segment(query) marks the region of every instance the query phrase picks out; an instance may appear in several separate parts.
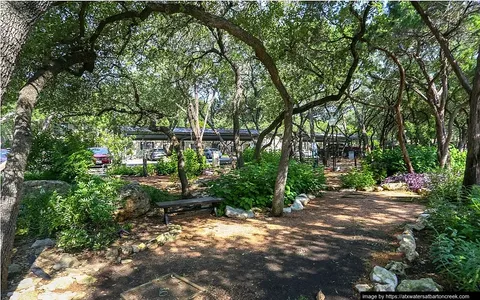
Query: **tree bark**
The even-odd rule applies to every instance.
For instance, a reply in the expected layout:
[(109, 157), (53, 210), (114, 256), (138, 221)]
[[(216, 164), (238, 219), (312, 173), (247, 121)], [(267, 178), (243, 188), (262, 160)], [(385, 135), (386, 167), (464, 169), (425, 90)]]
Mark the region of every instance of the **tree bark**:
[(26, 40), (29, 32), (35, 23), (39, 18), (51, 5), (52, 1), (21, 1), (17, 2), (9, 1), (0, 1), (0, 8), (0, 39), (0, 106), (1, 106), (6, 88), (9, 82), (22, 47)]
[(421, 6), (419, 2), (411, 1), (412, 5), (435, 37), (464, 90), (469, 94), (470, 113), (469, 114), (469, 123), (467, 135), (467, 155), (466, 166), (464, 174), (463, 185), (466, 190), (470, 190), (473, 185), (480, 185), (480, 43), (477, 53), (477, 59), (475, 71), (472, 85), (469, 81), (453, 55), (448, 45), (448, 41), (433, 23), (430, 18)]
[[(4, 170), (1, 193), (0, 213), (2, 233), (0, 238), (1, 264), (1, 271), (2, 289), (6, 288), (7, 280), (8, 267), (15, 234), (15, 227), (19, 209), (19, 205), (22, 194), (22, 189), (27, 159), (31, 145), (31, 118), (38, 96), (50, 79), (65, 70), (76, 64), (84, 63), (84, 67), (94, 65), (90, 62), (95, 61), (96, 56), (94, 52), (78, 52), (61, 58), (51, 62), (33, 76), (24, 87), (20, 90), (17, 102), (16, 114), (13, 139), (10, 155)], [(82, 69), (79, 73), (83, 73), (86, 69)]]
[(403, 98), (403, 92), (405, 88), (406, 82), (405, 70), (400, 62), (396, 56), (391, 52), (386, 49), (378, 47), (374, 48), (385, 53), (389, 57), (390, 57), (397, 66), (399, 71), (400, 79), (396, 102), (394, 106), (395, 116), (396, 121), (398, 130), (397, 134), (397, 138), (401, 149), (403, 158), (407, 168), (407, 173), (414, 173), (413, 166), (409, 157), (408, 151), (406, 147), (406, 143), (404, 137), (404, 129), (405, 131), (401, 109), (401, 105)]
[(463, 186), (469, 190), (474, 185), (480, 185), (480, 44), (477, 54), (477, 63), (473, 83), (472, 91), (470, 95), (470, 105), (469, 124), (467, 136), (468, 136), (467, 143), (467, 152), (466, 167), (464, 175)]

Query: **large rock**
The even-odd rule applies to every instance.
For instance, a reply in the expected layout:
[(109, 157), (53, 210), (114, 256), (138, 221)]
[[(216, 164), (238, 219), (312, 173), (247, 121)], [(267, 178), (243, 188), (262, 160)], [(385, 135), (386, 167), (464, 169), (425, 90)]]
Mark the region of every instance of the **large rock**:
[(398, 182), (396, 183), (385, 183), (381, 186), (384, 190), (391, 191), (401, 190), (404, 191), (408, 191), (408, 186), (406, 183), (402, 182)]
[(305, 209), (304, 208), (304, 207), (300, 201), (296, 199), (292, 205), (291, 208), (293, 211), (297, 211)]
[(37, 240), (29, 247), (32, 248), (36, 248), (51, 247), (55, 245), (55, 241), (49, 238), (45, 238), (47, 239)]
[(286, 214), (290, 214), (292, 211), (291, 207), (286, 207), (284, 208), (283, 209), (283, 213)]
[(415, 260), (419, 255), (416, 251), (416, 244), (415, 239), (411, 230), (407, 229), (406, 229), (403, 234), (397, 236), (400, 245), (397, 251), (400, 252), (404, 253), (407, 260), (411, 262)]
[(43, 286), (43, 289), (50, 291), (53, 291), (59, 289), (61, 290), (68, 289), (75, 281), (72, 277), (68, 276), (63, 276), (65, 277), (60, 277), (56, 278), (51, 282), (47, 285)]
[(244, 210), (239, 208), (234, 208), (230, 206), (226, 206), (226, 208), (225, 213), (227, 217), (236, 218), (241, 219), (254, 218), (254, 214), (251, 210), (247, 211)]
[(308, 203), (310, 199), (306, 194), (301, 194), (297, 196), (296, 195), (295, 201), (297, 200), (304, 206), (306, 206)]
[(390, 284), (383, 284), (375, 283), (373, 290), (376, 292), (394, 292), (395, 290), (395, 288)]
[(402, 292), (437, 292), (441, 291), (442, 287), (436, 283), (430, 278), (420, 278), (422, 279), (414, 280), (404, 280), (398, 285), (397, 290), (397, 291)]
[(115, 213), (116, 217), (120, 221), (138, 217), (148, 212), (150, 208), (150, 204), (151, 200), (148, 194), (144, 191), (143, 191), (138, 183), (131, 183), (121, 188), (119, 192), (119, 200), (120, 206)]
[(385, 269), (386, 269), (396, 274), (396, 275), (405, 276), (406, 274), (405, 270), (409, 267), (408, 265), (402, 262), (395, 261), (391, 261), (386, 265)]
[(37, 195), (45, 193), (50, 193), (55, 191), (60, 194), (65, 195), (70, 191), (71, 185), (66, 182), (57, 180), (33, 180), (29, 181), (25, 181), (23, 184), (23, 198), (39, 196)]
[(60, 259), (53, 267), (53, 269), (57, 271), (59, 270), (77, 266), (80, 265), (80, 262), (73, 256), (69, 254), (63, 254)]
[(368, 292), (372, 290), (372, 286), (369, 284), (357, 284), (356, 283), (355, 288), (359, 293), (365, 292)]
[[(386, 291), (395, 291), (395, 289), (398, 283), (398, 280), (396, 275), (386, 269), (379, 266), (375, 266), (372, 271), (370, 275), (370, 278), (372, 282), (378, 283), (383, 286), (382, 289), (386, 289)], [(375, 290), (376, 291), (381, 291), (376, 289), (377, 284), (374, 288)]]

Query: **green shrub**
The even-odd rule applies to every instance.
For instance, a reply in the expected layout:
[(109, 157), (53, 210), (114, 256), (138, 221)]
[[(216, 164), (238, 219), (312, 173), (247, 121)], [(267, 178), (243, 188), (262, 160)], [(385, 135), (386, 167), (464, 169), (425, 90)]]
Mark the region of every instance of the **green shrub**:
[[(143, 176), (143, 165), (130, 166), (122, 165), (113, 165), (109, 167), (108, 166), (107, 173), (109, 175), (115, 175), (134, 176)], [(156, 166), (153, 164), (147, 164), (147, 175), (151, 176), (155, 174), (156, 172)]]
[(242, 154), (245, 163), (253, 162), (254, 160), (254, 155), (255, 149), (252, 147), (245, 149)]
[(32, 147), (27, 162), (27, 178), (46, 179), (57, 179), (69, 182), (73, 182), (77, 176), (84, 177), (88, 168), (92, 163), (92, 153), (86, 149), (91, 142), (83, 140), (79, 134), (68, 132), (63, 136), (60, 137), (56, 134), (50, 131), (44, 131), (35, 135), (32, 143)]
[(118, 204), (117, 190), (125, 183), (115, 180), (105, 181), (98, 177), (93, 177), (86, 181), (80, 181), (67, 196), (63, 196), (56, 193), (50, 194), (43, 194), (36, 197), (27, 198), (22, 201), (17, 228), (19, 234), (26, 234), (34, 236), (48, 236), (57, 235), (58, 246), (68, 251), (73, 251), (86, 248), (99, 249), (108, 245), (116, 238), (117, 226), (113, 214)]
[(175, 157), (171, 157), (174, 155), (170, 156), (170, 157), (159, 160), (155, 166), (157, 175), (169, 175), (173, 174), (177, 172), (177, 163), (176, 154)]
[[(365, 157), (363, 164), (364, 168), (370, 171), (374, 179), (379, 182), (389, 176), (391, 176), (397, 173), (405, 173), (407, 170), (406, 166), (404, 162), (402, 153), (400, 147), (394, 147), (396, 148), (383, 150), (379, 149), (373, 151)], [(427, 173), (435, 170), (438, 166), (438, 161), (435, 147), (413, 146), (406, 146), (414, 169), (416, 173)]]
[[(199, 159), (195, 150), (191, 149), (187, 149), (183, 151), (185, 163), (185, 169), (188, 179), (194, 178), (202, 174), (202, 173), (206, 168), (206, 159), (203, 155)], [(162, 160), (158, 161), (156, 165), (156, 170), (157, 174), (162, 175), (172, 175), (176, 176), (178, 173), (178, 160), (177, 155), (174, 151), (171, 156)]]
[(480, 188), (474, 188), (468, 198), (461, 194), (461, 177), (451, 174), (444, 170), (442, 178), (438, 173), (436, 186), (429, 195), (430, 204), (432, 208), (432, 213), (429, 219), (429, 223), (435, 231), (436, 236), (431, 248), (431, 253), (434, 263), (438, 266), (438, 270), (443, 273), (454, 282), (458, 289), (469, 291), (480, 291), (480, 243), (479, 239), (480, 233)]
[(450, 152), (450, 164), (449, 168), (451, 169), (453, 173), (463, 175), (464, 170), (465, 172), (466, 158), (467, 152), (465, 151), (460, 151), (456, 148), (454, 147), (450, 147), (449, 154)]
[[(253, 207), (271, 207), (278, 167), (278, 160), (274, 162), (263, 161), (259, 163), (251, 163), (240, 169), (221, 176), (220, 178), (210, 183), (210, 192), (215, 196), (224, 198), (226, 201), (222, 203), (223, 208), (227, 205), (242, 208), (247, 210)], [(289, 165), (289, 171), (285, 191), (285, 205), (290, 204), (298, 194), (309, 192), (316, 193), (323, 187), (325, 180), (323, 173), (323, 169), (314, 169), (309, 165), (296, 162), (292, 160)]]
[(341, 176), (341, 178), (342, 186), (345, 187), (359, 189), (363, 189), (365, 188), (374, 186), (376, 184), (376, 180), (373, 177), (372, 171), (364, 170), (353, 169), (348, 173), (346, 174)]
[(140, 185), (141, 189), (147, 193), (150, 197), (151, 201), (152, 204), (158, 202), (170, 201), (179, 199), (180, 197), (176, 195), (173, 195), (163, 190), (147, 185)]

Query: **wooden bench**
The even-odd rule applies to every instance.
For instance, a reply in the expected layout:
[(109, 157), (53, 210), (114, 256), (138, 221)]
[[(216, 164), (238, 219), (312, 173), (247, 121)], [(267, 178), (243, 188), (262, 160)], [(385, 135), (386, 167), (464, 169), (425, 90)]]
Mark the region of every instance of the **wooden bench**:
[[(186, 199), (170, 201), (160, 202), (156, 202), (156, 206), (164, 209), (164, 222), (167, 226), (169, 223), (169, 219), (168, 214), (171, 213), (190, 211), (204, 209), (214, 209), (216, 203), (219, 203), (225, 200), (223, 198), (207, 197), (198, 198)], [(206, 204), (212, 205), (208, 207), (201, 207)], [(170, 210), (173, 208), (178, 208), (175, 210)]]

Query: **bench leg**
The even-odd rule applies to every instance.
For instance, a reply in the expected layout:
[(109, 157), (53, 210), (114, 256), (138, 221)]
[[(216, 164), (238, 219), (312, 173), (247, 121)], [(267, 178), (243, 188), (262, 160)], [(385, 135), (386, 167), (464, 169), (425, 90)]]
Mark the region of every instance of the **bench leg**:
[(164, 208), (164, 221), (165, 225), (168, 225), (169, 223), (168, 212), (168, 208)]

